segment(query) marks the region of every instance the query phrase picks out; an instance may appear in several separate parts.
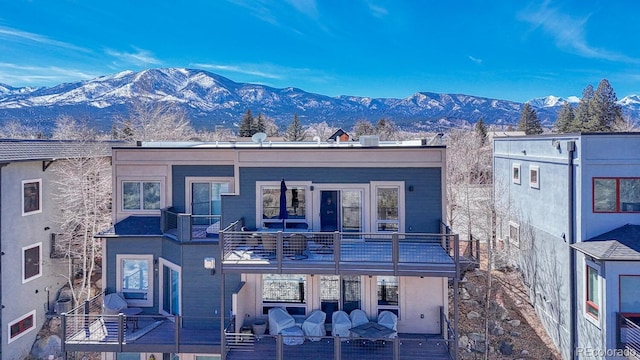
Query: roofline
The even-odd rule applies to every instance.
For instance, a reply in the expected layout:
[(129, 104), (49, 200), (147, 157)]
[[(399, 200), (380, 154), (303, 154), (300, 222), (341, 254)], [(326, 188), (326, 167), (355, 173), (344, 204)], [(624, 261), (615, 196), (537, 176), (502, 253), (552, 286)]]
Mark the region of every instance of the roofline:
[(516, 138), (520, 139), (525, 138), (555, 138), (589, 136), (616, 136), (620, 135), (633, 136), (640, 136), (640, 132), (573, 132), (571, 133), (546, 133), (542, 134), (522, 135), (518, 135), (496, 136), (492, 139), (497, 140), (506, 140)]

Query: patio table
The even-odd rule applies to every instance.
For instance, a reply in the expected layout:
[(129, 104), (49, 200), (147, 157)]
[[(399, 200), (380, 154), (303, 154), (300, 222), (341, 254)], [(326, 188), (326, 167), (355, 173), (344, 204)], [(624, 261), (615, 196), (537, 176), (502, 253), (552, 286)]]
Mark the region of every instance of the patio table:
[(350, 329), (351, 333), (353, 333), (361, 337), (365, 338), (374, 339), (385, 338), (394, 333), (395, 331), (372, 321), (359, 325)]

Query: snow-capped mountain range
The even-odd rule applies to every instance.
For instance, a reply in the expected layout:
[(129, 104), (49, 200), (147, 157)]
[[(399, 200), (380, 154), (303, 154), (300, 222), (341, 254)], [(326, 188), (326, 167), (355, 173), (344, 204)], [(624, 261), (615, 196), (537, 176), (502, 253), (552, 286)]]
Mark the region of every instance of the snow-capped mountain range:
[[(67, 115), (87, 121), (99, 130), (109, 130), (114, 120), (127, 118), (130, 107), (141, 98), (174, 103), (183, 108), (195, 128), (212, 130), (216, 125), (232, 128), (238, 124), (248, 108), (255, 114), (261, 113), (273, 119), (283, 129), (288, 125), (296, 114), (304, 124), (326, 121), (329, 125), (349, 129), (357, 120), (367, 120), (374, 123), (383, 118), (392, 120), (403, 129), (435, 131), (466, 124), (474, 124), (480, 117), (488, 124), (510, 125), (518, 122), (523, 104), (515, 102), (460, 94), (443, 94), (420, 92), (404, 99), (345, 96), (332, 97), (311, 93), (292, 87), (279, 89), (257, 84), (238, 83), (224, 77), (202, 70), (178, 68), (161, 68), (138, 72), (126, 71), (89, 80), (61, 84), (53, 87), (14, 87), (0, 83), (0, 125), (9, 121), (18, 121), (27, 125), (39, 125), (47, 129), (58, 116)], [(574, 96), (567, 99), (550, 96), (529, 100), (543, 125), (550, 126), (555, 120), (558, 109), (566, 102), (576, 103), (580, 100)], [(619, 101), (625, 113), (634, 118), (640, 118), (640, 97), (632, 94)]]

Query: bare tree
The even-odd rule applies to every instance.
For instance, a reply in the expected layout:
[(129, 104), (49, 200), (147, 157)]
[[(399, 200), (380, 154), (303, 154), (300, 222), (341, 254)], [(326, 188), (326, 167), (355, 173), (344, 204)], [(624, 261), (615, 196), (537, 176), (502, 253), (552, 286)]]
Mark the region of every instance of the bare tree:
[(60, 208), (60, 212), (55, 220), (61, 233), (56, 236), (55, 252), (63, 255), (69, 259), (69, 272), (67, 278), (70, 287), (73, 291), (74, 301), (87, 300), (92, 296), (91, 289), (91, 277), (96, 269), (96, 261), (101, 255), (100, 241), (93, 236), (100, 231), (109, 228), (111, 217), (111, 172), (110, 159), (104, 156), (104, 143), (86, 141), (83, 145), (85, 152), (74, 157), (58, 161), (52, 169), (57, 174), (55, 184), (58, 188), (53, 198)]
[(24, 125), (17, 121), (11, 121), (5, 123), (0, 129), (0, 137), (10, 139), (41, 139), (45, 137), (44, 133), (40, 128)]
[(51, 138), (55, 140), (78, 140), (85, 141), (98, 139), (100, 135), (96, 130), (88, 126), (87, 122), (79, 122), (72, 117), (67, 115), (59, 116), (55, 123)]
[(195, 137), (195, 132), (191, 126), (189, 121), (186, 117), (184, 110), (180, 108), (174, 103), (162, 102), (154, 102), (147, 99), (143, 99), (135, 102), (130, 111), (130, 117), (116, 123), (116, 138), (132, 141), (160, 141), (187, 140)]
[(314, 123), (309, 125), (307, 131), (308, 136), (312, 138), (316, 136), (323, 140), (327, 140), (336, 130), (337, 132), (337, 128), (329, 126), (325, 121), (320, 123)]

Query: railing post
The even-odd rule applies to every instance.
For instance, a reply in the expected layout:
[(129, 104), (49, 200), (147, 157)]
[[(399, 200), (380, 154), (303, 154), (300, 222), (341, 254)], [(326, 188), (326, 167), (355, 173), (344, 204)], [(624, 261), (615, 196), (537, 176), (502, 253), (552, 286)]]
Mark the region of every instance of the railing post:
[(64, 353), (66, 352), (65, 346), (66, 342), (66, 333), (67, 321), (67, 317), (66, 313), (62, 313), (64, 314), (61, 314), (61, 339), (62, 337), (61, 346), (61, 352)]
[(334, 346), (334, 360), (341, 360), (341, 341), (340, 337), (336, 336), (333, 336)]
[(162, 233), (165, 233), (167, 229), (167, 209), (161, 209), (160, 212), (161, 216), (160, 217), (160, 229)]
[(458, 359), (458, 348), (459, 316), (459, 310), (458, 306), (459, 296), (459, 285), (460, 269), (459, 246), (459, 235), (455, 234), (453, 237), (453, 242), (455, 269), (455, 276), (453, 280), (453, 294), (454, 298), (453, 301), (454, 309), (453, 316), (454, 314), (453, 339), (452, 338), (453, 345), (453, 355), (454, 359)]
[(118, 316), (118, 341), (120, 352), (123, 352), (123, 347), (125, 335), (125, 329), (126, 319), (123, 313), (119, 313)]
[(284, 360), (283, 355), (283, 336), (279, 334), (277, 335), (276, 336), (276, 359), (279, 360)]
[(393, 341), (393, 356), (394, 360), (399, 360), (400, 350), (400, 341), (397, 337), (392, 339)]
[(276, 237), (276, 259), (278, 267), (279, 272), (283, 271), (282, 270), (283, 249), (284, 248), (283, 243), (283, 233), (282, 231), (278, 231)]
[(335, 268), (335, 273), (340, 275), (341, 248), (341, 241), (340, 232), (336, 230), (333, 234), (333, 247), (334, 251), (333, 252), (334, 256)]
[(397, 232), (392, 233), (392, 259), (394, 272), (394, 276), (397, 276), (398, 274), (399, 251), (399, 237)]
[(180, 353), (180, 342), (181, 336), (180, 331), (182, 318), (180, 315), (176, 315), (175, 317), (174, 315), (174, 333), (175, 349), (176, 353)]
[(617, 323), (616, 330), (616, 348), (619, 349), (623, 349), (623, 346), (621, 336), (621, 331), (622, 319), (621, 315), (618, 311), (616, 314), (616, 325)]
[(192, 236), (191, 221), (191, 214), (186, 214), (182, 213), (177, 215), (177, 235), (180, 242), (190, 241)]

